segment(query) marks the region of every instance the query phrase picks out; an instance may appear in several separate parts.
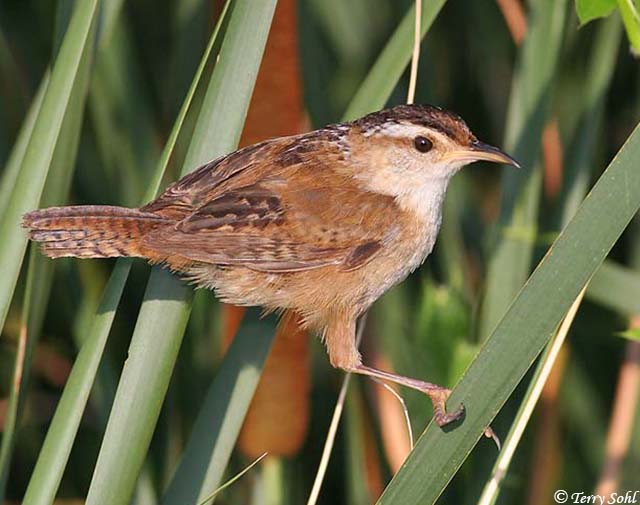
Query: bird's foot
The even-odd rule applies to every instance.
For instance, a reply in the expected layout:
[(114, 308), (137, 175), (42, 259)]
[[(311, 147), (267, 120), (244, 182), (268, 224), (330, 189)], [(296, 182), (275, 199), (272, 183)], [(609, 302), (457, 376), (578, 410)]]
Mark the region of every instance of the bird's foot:
[(451, 393), (451, 390), (437, 385), (425, 382), (423, 387), (420, 388), (420, 391), (424, 392), (431, 400), (433, 407), (434, 419), (438, 426), (443, 427), (462, 418), (464, 414), (464, 405), (460, 403), (455, 410), (448, 412), (446, 408), (446, 402)]
[(434, 413), (434, 419), (439, 426), (443, 427), (462, 418), (464, 414), (464, 406), (461, 404), (453, 411), (447, 413), (446, 402), (451, 392), (451, 390), (438, 385), (417, 379), (398, 375), (368, 367), (364, 365), (360, 365), (349, 370), (350, 371), (388, 381), (425, 393), (431, 399)]

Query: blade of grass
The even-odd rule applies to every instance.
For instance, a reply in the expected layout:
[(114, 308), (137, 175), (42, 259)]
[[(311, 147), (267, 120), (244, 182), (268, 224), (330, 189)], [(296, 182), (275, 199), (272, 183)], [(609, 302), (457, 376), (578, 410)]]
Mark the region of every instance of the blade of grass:
[(117, 20), (118, 20), (125, 0), (111, 0), (102, 5), (101, 16), (101, 28), (99, 36), (100, 37), (99, 46), (103, 46), (109, 43)]
[(148, 201), (153, 200), (159, 191), (166, 168), (172, 155), (181, 130), (186, 118), (207, 64), (212, 56), (212, 51), (224, 22), (228, 12), (231, 1), (227, 0), (223, 8), (204, 53), (195, 75), (181, 108), (169, 138), (161, 156), (159, 163), (163, 168), (162, 171), (156, 171), (149, 188), (143, 200)]
[(55, 64), (24, 157), (14, 190), (4, 213), (0, 229), (0, 277), (4, 280), (0, 286), (0, 326), (3, 326), (15, 288), (22, 263), (27, 242), (27, 236), (20, 227), (20, 222), (24, 213), (37, 207), (50, 165), (66, 109), (73, 97), (72, 90), (77, 77), (81, 59), (85, 46), (90, 43), (89, 36), (98, 6), (98, 0), (83, 0), (78, 3)]
[(537, 232), (536, 224), (538, 211), (538, 203), (542, 177), (541, 170), (534, 169), (539, 153), (549, 98), (560, 50), (567, 8), (566, 0), (542, 0), (533, 4), (528, 32), (522, 51), (522, 57), (514, 78), (506, 127), (505, 147), (525, 169), (518, 172), (509, 167), (503, 171), (501, 212), (498, 228), (499, 237), (489, 262), (484, 299), (479, 322), (479, 333), (481, 340), (489, 335), (524, 282), (530, 271), (533, 249)]
[[(50, 503), (56, 492), (70, 453), (97, 371), (107, 338), (113, 323), (113, 312), (118, 305), (131, 267), (131, 260), (121, 259), (116, 264), (91, 327), (84, 341), (48, 431), (25, 496), (25, 504)], [(203, 56), (202, 60), (159, 161), (155, 173), (144, 200), (148, 201), (154, 197), (158, 190), (205, 66), (211, 55), (211, 51), (228, 6), (228, 2), (212, 35), (209, 45)]]
[(256, 387), (275, 334), (274, 328), (260, 323), (252, 322), (247, 314), (222, 363), (207, 393), (176, 471), (163, 497), (162, 504), (169, 505), (176, 503), (199, 503), (220, 483), (229, 458)]
[[(604, 105), (604, 98), (609, 87), (617, 55), (617, 50), (621, 36), (621, 26), (619, 20), (612, 17), (601, 24), (594, 45), (587, 74), (581, 81), (581, 88), (584, 98), (579, 112), (581, 116), (567, 165), (563, 194), (567, 196), (561, 199), (561, 222), (564, 226), (574, 215), (587, 190), (595, 150), (596, 140)], [(513, 456), (549, 376), (584, 293), (582, 291), (563, 321), (557, 333), (547, 346), (536, 367), (535, 371), (512, 426), (505, 441), (504, 448), (501, 452), (493, 468), (491, 478), (486, 484), (479, 502), (484, 505), (495, 503), (503, 480), (507, 474)], [(604, 269), (604, 264), (598, 271)]]
[(166, 97), (165, 103), (170, 111), (178, 108), (178, 99), (182, 94), (182, 90), (187, 88), (189, 77), (197, 66), (198, 62), (195, 58), (194, 48), (199, 48), (205, 43), (209, 29), (208, 13), (212, 7), (211, 3), (204, 0), (178, 0), (172, 3), (173, 8), (170, 31), (174, 42), (168, 56), (168, 77), (163, 84)]
[[(250, 5), (246, 0), (239, 0), (234, 5), (216, 69), (211, 77), (211, 85), (208, 89), (196, 127), (196, 132), (200, 132), (206, 128), (212, 128), (205, 134), (194, 134), (182, 171), (183, 176), (202, 164), (228, 153), (237, 146), (247, 112), (250, 98), (254, 85), (276, 3), (274, 0), (261, 0)], [(214, 121), (211, 116), (220, 114)]]
[(50, 72), (46, 71), (37, 91), (34, 97), (21, 127), (17, 138), (12, 148), (8, 159), (2, 173), (2, 177), (0, 181), (0, 216), (3, 216), (15, 187), (15, 185), (26, 150), (32, 134), (33, 128), (41, 106), (43, 97), (49, 82)]
[[(78, 271), (78, 292), (80, 300), (74, 312), (71, 324), (73, 340), (79, 353), (88, 336), (98, 329), (94, 326), (95, 315), (98, 311), (109, 277), (102, 262), (68, 262), (65, 266)], [(111, 362), (107, 349), (105, 348), (97, 370), (88, 401), (91, 406), (85, 407), (85, 414), (82, 418), (82, 426), (86, 431), (88, 416), (93, 420), (90, 424), (98, 433), (102, 433), (106, 426), (117, 385), (118, 375)], [(136, 490), (132, 505), (154, 505), (158, 503), (155, 481), (148, 461), (141, 472), (136, 485)], [(88, 447), (80, 442), (75, 448), (75, 462), (80, 458), (87, 458), (89, 462), (95, 459), (94, 447)], [(65, 470), (67, 477), (67, 483), (77, 475), (74, 471), (78, 466), (73, 466), (74, 457), (71, 457), (71, 466)], [(76, 417), (75, 412), (72, 427), (66, 429), (71, 431), (80, 429), (75, 422), (83, 414), (80, 408)], [(61, 457), (59, 469), (63, 469), (68, 462)], [(67, 438), (63, 442), (75, 443), (74, 438)], [(68, 458), (66, 445), (61, 452)], [(59, 471), (55, 466), (49, 471)], [(63, 492), (66, 484), (60, 484)], [(117, 281), (126, 280), (124, 275)]]
[(59, 485), (87, 400), (91, 390), (95, 373), (99, 365), (109, 332), (131, 263), (126, 261), (117, 264), (106, 288), (101, 302), (99, 315), (95, 319), (93, 328), (76, 359), (51, 423), (23, 501), (24, 505), (47, 504), (52, 503)]
[(568, 158), (566, 170), (566, 175), (560, 200), (562, 204), (559, 228), (563, 227), (573, 215), (586, 194), (592, 175), (593, 161), (598, 143), (598, 134), (601, 130), (606, 95), (612, 80), (622, 33), (621, 23), (617, 16), (613, 16), (601, 22), (590, 58), (589, 70), (580, 84), (580, 88), (583, 98), (581, 115)]
[[(409, 62), (414, 49), (415, 3), (408, 11), (381, 53), (344, 113), (343, 120), (355, 119), (367, 113), (383, 108)], [(444, 4), (446, 0), (431, 0), (423, 5), (420, 25), (422, 38), (427, 33)]]
[(197, 504), (199, 505), (206, 505), (212, 501), (217, 495), (225, 489), (231, 486), (267, 456), (266, 452), (256, 459), (249, 465), (242, 470), (237, 474), (221, 485), (214, 491), (210, 494), (202, 501)]
[(108, 180), (116, 190), (121, 205), (130, 206), (137, 205), (148, 186), (148, 182), (154, 171), (154, 160), (158, 159), (159, 152), (154, 123), (154, 117), (148, 93), (145, 93), (145, 81), (141, 75), (141, 66), (136, 54), (126, 22), (122, 21), (114, 22), (112, 29), (114, 35), (109, 43), (101, 43), (90, 91), (90, 114), (96, 142)]
[(434, 503), (546, 343), (573, 301), (595, 272), (640, 206), (640, 173), (635, 168), (635, 161), (640, 154), (640, 128), (636, 128), (580, 207), (575, 216), (559, 236), (517, 297), (451, 395), (449, 405), (466, 404), (466, 417), (462, 423), (446, 434), (432, 422), (416, 445), (405, 464), (389, 485), (378, 503), (382, 504), (403, 503)]
[[(20, 418), (28, 383), (33, 353), (38, 342), (48, 300), (53, 276), (53, 263), (37, 253), (34, 246), (34, 255), (30, 258), (27, 273), (27, 285), (23, 307), (22, 322), (25, 340), (23, 353), (19, 353), (16, 360), (14, 386), (11, 390), (9, 405), (11, 413), (11, 425), (5, 430), (0, 451), (0, 503), (4, 502), (4, 492), (8, 476), (14, 442), (15, 429)], [(69, 105), (65, 113), (41, 199), (41, 205), (48, 206), (61, 203), (65, 200), (70, 184), (78, 146), (91, 67), (92, 45), (86, 45), (72, 91), (72, 96), (77, 97)]]
[(583, 289), (573, 303), (555, 335), (543, 354), (530, 383), (526, 394), (517, 414), (497, 460), (492, 470), (491, 478), (487, 483), (477, 505), (491, 505), (495, 503), (499, 495), (501, 483), (506, 475), (515, 451), (519, 444), (552, 369), (580, 306), (586, 289)]
[[(129, 502), (137, 476), (144, 460), (168, 385), (189, 315), (192, 290), (179, 280), (163, 270), (156, 268), (152, 272), (132, 339), (128, 358), (122, 374), (88, 494), (87, 504), (123, 504)], [(183, 175), (209, 160), (233, 150), (237, 146), (275, 6), (275, 0), (253, 1), (241, 0), (235, 3), (217, 64), (212, 75), (183, 167)], [(131, 410), (131, 405), (136, 405), (136, 411)]]

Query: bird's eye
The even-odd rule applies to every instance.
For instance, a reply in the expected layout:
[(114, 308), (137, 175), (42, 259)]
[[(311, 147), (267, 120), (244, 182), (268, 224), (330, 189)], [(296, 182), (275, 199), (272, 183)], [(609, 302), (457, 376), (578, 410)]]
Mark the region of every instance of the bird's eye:
[(427, 138), (423, 136), (417, 136), (414, 140), (414, 145), (417, 150), (422, 153), (426, 153), (426, 152), (430, 151), (434, 144)]

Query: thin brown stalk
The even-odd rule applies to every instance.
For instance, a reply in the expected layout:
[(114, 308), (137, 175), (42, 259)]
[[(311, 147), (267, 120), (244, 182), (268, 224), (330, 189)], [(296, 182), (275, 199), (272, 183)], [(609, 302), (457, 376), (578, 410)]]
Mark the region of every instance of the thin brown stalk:
[(557, 484), (558, 471), (561, 464), (561, 446), (559, 432), (559, 398), (560, 388), (569, 358), (570, 353), (566, 342), (561, 348), (541, 395), (538, 411), (538, 424), (537, 424), (528, 493), (528, 504), (534, 505), (548, 501), (548, 497), (552, 496)]
[[(611, 418), (606, 442), (605, 457), (599, 481), (594, 494), (608, 496), (617, 491), (620, 483), (620, 476), (622, 464), (629, 448), (634, 425), (634, 419), (640, 397), (640, 342), (631, 341), (627, 344), (623, 361), (620, 369), (618, 382), (614, 398)], [(640, 328), (640, 316), (635, 316), (632, 320), (630, 326), (632, 328)]]

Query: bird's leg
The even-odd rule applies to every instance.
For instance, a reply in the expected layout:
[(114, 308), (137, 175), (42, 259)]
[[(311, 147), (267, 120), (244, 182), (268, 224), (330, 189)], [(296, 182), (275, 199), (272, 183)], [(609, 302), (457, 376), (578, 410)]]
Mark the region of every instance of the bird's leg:
[(435, 384), (407, 377), (394, 374), (373, 368), (361, 364), (354, 367), (346, 369), (350, 372), (368, 376), (391, 382), (423, 392), (431, 399), (433, 405), (434, 419), (440, 427), (444, 426), (461, 418), (464, 413), (464, 407), (461, 403), (457, 409), (451, 412), (446, 412), (446, 402), (451, 392), (451, 390)]
[(435, 421), (441, 427), (461, 418), (464, 412), (464, 408), (461, 404), (455, 411), (448, 413), (446, 409), (446, 403), (451, 391), (446, 388), (427, 382), (386, 372), (363, 365), (357, 348), (355, 334), (356, 318), (347, 313), (335, 313), (328, 317), (328, 322), (324, 334), (324, 338), (331, 364), (348, 372), (364, 375), (405, 386), (422, 392), (429, 396), (432, 401)]

